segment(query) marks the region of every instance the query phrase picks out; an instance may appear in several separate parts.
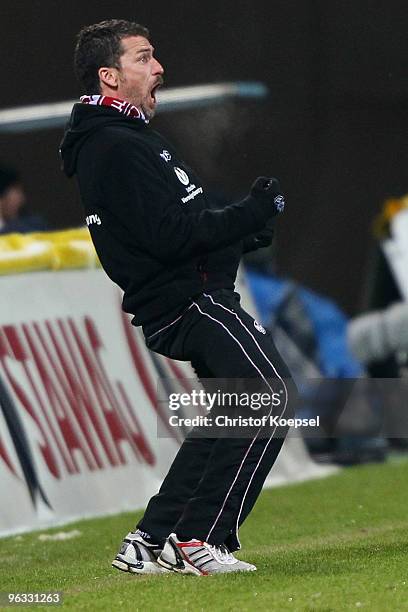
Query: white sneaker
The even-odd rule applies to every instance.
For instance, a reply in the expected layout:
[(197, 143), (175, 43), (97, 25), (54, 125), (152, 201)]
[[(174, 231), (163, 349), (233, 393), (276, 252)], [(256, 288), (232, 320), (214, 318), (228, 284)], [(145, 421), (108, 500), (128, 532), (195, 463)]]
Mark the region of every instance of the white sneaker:
[(157, 562), (158, 557), (162, 551), (161, 547), (144, 539), (140, 533), (136, 532), (130, 532), (124, 539), (118, 553), (112, 563), (112, 566), (122, 571), (138, 574), (157, 574), (166, 573), (169, 571)]
[(184, 574), (207, 575), (219, 573), (250, 571), (256, 571), (256, 566), (239, 560), (232, 554), (224, 544), (216, 546), (199, 540), (193, 539), (186, 542), (181, 542), (174, 533), (167, 538), (163, 549), (157, 560), (160, 565), (168, 570)]

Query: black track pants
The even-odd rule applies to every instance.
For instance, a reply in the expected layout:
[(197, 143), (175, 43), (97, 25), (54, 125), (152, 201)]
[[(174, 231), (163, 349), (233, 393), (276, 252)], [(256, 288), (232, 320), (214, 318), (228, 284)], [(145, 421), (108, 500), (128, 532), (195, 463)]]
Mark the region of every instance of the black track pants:
[[(231, 551), (239, 548), (238, 529), (253, 508), (265, 480), (281, 449), (288, 428), (272, 427), (267, 429), (255, 428), (249, 437), (227, 437), (219, 438), (187, 435), (157, 495), (153, 496), (138, 527), (160, 541), (174, 531), (180, 539), (200, 539), (213, 544), (226, 543)], [(196, 297), (184, 315), (150, 336), (145, 330), (148, 348), (172, 358), (190, 361), (200, 379), (257, 379), (281, 391), (282, 401), (272, 414), (278, 417), (291, 418), (293, 414), (293, 401), (291, 396), (294, 390), (287, 367), (276, 350), (269, 332), (264, 330), (240, 307), (238, 294), (223, 289)]]

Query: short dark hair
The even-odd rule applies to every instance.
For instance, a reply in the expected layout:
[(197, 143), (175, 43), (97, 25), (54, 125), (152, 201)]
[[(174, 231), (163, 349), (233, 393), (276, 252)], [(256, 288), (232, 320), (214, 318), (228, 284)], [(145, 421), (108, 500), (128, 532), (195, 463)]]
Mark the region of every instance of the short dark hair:
[(86, 94), (100, 93), (100, 88), (98, 71), (101, 66), (120, 68), (119, 60), (124, 51), (121, 44), (122, 39), (131, 36), (141, 36), (149, 39), (150, 35), (148, 29), (138, 23), (124, 20), (113, 19), (103, 21), (96, 24), (83, 27), (78, 34), (74, 58), (75, 73), (79, 82)]
[(0, 197), (2, 197), (5, 192), (11, 187), (17, 185), (21, 182), (20, 176), (17, 170), (10, 166), (1, 164), (0, 165)]

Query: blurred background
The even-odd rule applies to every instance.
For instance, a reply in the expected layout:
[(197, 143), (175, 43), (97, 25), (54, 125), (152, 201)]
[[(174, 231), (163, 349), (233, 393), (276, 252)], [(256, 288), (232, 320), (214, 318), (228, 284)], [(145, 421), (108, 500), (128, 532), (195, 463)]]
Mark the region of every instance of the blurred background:
[[(408, 157), (406, 100), (408, 96), (407, 58), (408, 54), (408, 14), (405, 1), (358, 2), (311, 0), (293, 0), (217, 2), (207, 1), (138, 3), (128, 0), (96, 0), (63, 2), (56, 0), (2, 0), (0, 8), (2, 71), (0, 108), (73, 99), (80, 94), (72, 69), (74, 38), (81, 26), (114, 17), (139, 21), (150, 28), (158, 59), (165, 65), (167, 87), (223, 81), (254, 80), (265, 82), (271, 94), (263, 101), (238, 100), (208, 108), (164, 114), (155, 118), (154, 127), (167, 135), (208, 185), (232, 198), (245, 194), (255, 177), (262, 174), (279, 176), (289, 204), (278, 231), (276, 252), (278, 271), (335, 300), (351, 316), (361, 308), (372, 247), (371, 224), (386, 197), (403, 195), (408, 189), (406, 170)], [(67, 180), (59, 169), (58, 148), (62, 129), (49, 129), (21, 134), (0, 134), (0, 160), (20, 168), (32, 210), (45, 216), (51, 227), (62, 228), (84, 223), (75, 183)]]

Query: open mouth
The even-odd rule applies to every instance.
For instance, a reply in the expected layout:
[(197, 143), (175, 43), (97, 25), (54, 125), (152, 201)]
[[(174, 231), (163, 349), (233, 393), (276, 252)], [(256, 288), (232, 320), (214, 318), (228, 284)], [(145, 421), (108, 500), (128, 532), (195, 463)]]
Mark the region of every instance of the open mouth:
[(161, 83), (158, 83), (152, 88), (151, 93), (151, 98), (154, 104), (155, 102), (156, 104), (156, 96), (157, 92), (161, 86)]

